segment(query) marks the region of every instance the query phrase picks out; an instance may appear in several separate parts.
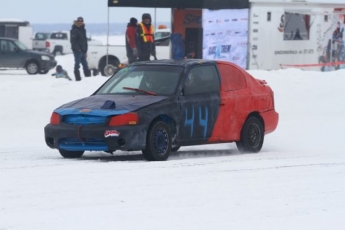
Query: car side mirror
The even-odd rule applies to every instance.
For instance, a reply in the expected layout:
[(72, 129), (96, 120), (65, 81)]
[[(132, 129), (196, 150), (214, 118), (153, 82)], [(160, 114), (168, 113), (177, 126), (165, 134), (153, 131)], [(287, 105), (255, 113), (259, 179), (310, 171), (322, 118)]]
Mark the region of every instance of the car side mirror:
[(14, 51), (17, 52), (19, 51), (18, 47), (14, 47)]

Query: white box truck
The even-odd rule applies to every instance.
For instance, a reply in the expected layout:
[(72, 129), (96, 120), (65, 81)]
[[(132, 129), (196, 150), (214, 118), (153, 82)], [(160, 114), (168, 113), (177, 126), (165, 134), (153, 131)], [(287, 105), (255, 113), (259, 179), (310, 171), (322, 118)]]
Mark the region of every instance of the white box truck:
[(0, 37), (11, 38), (17, 39), (23, 43), (24, 44), (25, 44), (28, 49), (32, 49), (33, 47), (32, 41), (33, 35), (33, 29), (29, 22), (17, 19), (0, 19)]

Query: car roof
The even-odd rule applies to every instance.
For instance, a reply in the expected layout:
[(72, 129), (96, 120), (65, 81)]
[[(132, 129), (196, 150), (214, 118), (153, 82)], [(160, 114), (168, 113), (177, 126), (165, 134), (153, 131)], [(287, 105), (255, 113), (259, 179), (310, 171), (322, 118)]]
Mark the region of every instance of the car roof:
[(70, 31), (65, 30), (61, 30), (59, 31), (53, 31), (49, 33), (69, 33)]
[(156, 33), (159, 32), (171, 32), (171, 29), (167, 28), (163, 28), (165, 29), (158, 29), (155, 31)]
[(18, 39), (11, 38), (5, 37), (0, 37), (0, 39), (5, 40), (17, 41)]
[(146, 65), (144, 66), (151, 65), (164, 65), (177, 66), (188, 67), (193, 65), (208, 64), (214, 64), (217, 62), (214, 60), (196, 59), (184, 59), (180, 60), (168, 59), (165, 59), (161, 60), (156, 60), (140, 62), (133, 63), (132, 66), (134, 65), (135, 66)]

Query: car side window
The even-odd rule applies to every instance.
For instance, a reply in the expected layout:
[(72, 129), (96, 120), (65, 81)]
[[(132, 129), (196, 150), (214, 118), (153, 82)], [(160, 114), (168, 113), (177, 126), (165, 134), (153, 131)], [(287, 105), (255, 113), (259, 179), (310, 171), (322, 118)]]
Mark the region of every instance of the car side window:
[(231, 91), (238, 90), (246, 88), (246, 82), (245, 77), (241, 71), (236, 67), (228, 64), (222, 63), (218, 63), (218, 68), (221, 76), (222, 82), (222, 90), (225, 91)]
[(15, 52), (17, 49), (16, 45), (12, 42), (8, 41), (8, 51), (13, 52)]
[(52, 39), (56, 39), (65, 40), (67, 39), (67, 34), (65, 33), (53, 33), (51, 36)]
[(40, 40), (44, 40), (48, 38), (50, 36), (46, 33), (36, 33), (35, 38), (35, 39)]
[(0, 47), (1, 51), (5, 51), (14, 52), (17, 50), (15, 44), (13, 42), (4, 40), (0, 40)]
[(220, 80), (215, 66), (211, 65), (206, 65), (204, 66), (200, 66), (192, 68), (189, 72), (186, 80), (184, 86), (183, 94), (186, 95), (190, 95), (206, 93), (218, 92), (220, 88)]
[(7, 51), (8, 50), (7, 45), (7, 41), (5, 40), (0, 40), (0, 50), (3, 51)]

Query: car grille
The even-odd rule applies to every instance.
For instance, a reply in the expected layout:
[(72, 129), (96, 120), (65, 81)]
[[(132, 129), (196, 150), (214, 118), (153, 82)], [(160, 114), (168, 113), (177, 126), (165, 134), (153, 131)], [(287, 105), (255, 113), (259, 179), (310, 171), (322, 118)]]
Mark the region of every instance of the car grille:
[(101, 139), (96, 139), (90, 138), (81, 140), (77, 139), (65, 138), (59, 140), (59, 149), (63, 149), (69, 151), (86, 151), (84, 150), (93, 151), (106, 151), (109, 149), (108, 148), (105, 142)]
[(63, 118), (63, 122), (68, 123), (66, 124), (84, 125), (105, 124), (103, 123), (105, 123), (107, 119), (106, 117), (96, 116), (84, 115), (65, 115)]

